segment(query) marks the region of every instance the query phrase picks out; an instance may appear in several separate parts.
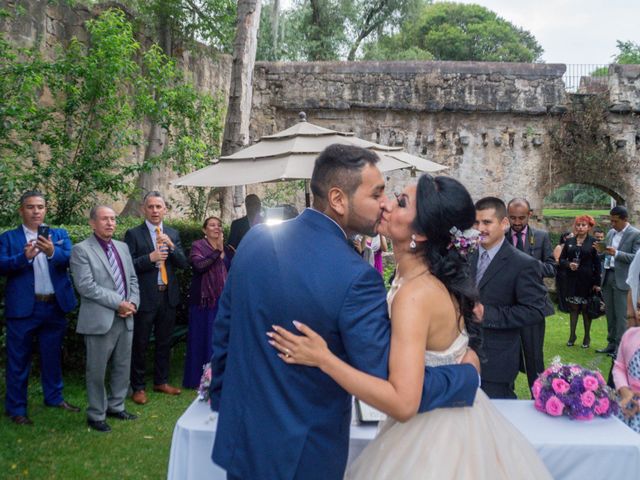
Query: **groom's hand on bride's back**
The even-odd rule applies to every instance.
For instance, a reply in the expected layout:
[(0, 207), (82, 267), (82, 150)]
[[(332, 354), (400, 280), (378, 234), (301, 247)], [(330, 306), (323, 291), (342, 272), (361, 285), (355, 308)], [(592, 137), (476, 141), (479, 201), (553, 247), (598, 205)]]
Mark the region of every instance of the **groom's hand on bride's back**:
[(461, 363), (466, 363), (471, 365), (478, 371), (479, 375), (481, 371), (480, 365), (480, 361), (478, 356), (475, 351), (470, 348), (468, 348), (466, 353), (463, 357)]

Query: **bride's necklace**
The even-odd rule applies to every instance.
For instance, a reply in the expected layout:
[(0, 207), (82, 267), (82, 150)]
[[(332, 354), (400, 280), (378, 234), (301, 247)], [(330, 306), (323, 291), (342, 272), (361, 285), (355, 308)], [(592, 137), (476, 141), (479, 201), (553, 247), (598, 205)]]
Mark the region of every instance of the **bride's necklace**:
[(426, 273), (429, 273), (429, 270), (430, 269), (426, 268), (421, 270), (417, 273), (410, 275), (406, 276), (408, 275), (396, 276), (394, 279), (392, 283), (397, 287), (410, 281)]

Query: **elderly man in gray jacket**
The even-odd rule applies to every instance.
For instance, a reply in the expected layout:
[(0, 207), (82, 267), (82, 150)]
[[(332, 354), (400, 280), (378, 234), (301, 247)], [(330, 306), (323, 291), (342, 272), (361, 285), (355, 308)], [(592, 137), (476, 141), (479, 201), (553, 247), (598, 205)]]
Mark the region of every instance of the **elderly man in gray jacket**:
[[(107, 206), (98, 206), (91, 209), (89, 223), (95, 233), (72, 248), (70, 266), (75, 286), (81, 298), (81, 302), (76, 332), (85, 335), (87, 393), (89, 406), (87, 410), (89, 427), (100, 432), (108, 432), (112, 429), (105, 421), (107, 416), (122, 420), (134, 420), (137, 416), (125, 411), (124, 402), (129, 384), (132, 339), (133, 335), (133, 316), (139, 303), (139, 291), (138, 282), (129, 250), (126, 244), (112, 239), (116, 224), (116, 213)], [(111, 360), (110, 391), (108, 395), (104, 384), (106, 368)]]

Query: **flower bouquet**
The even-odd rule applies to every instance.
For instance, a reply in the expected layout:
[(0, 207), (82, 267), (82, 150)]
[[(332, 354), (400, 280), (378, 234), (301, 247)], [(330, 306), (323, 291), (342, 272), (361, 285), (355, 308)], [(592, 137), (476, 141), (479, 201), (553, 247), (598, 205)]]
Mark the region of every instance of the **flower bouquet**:
[(211, 365), (212, 364), (208, 363), (203, 366), (203, 372), (198, 389), (198, 399), (201, 401), (209, 401), (209, 389), (212, 376)]
[(553, 364), (539, 375), (538, 379), (533, 383), (532, 392), (535, 400), (534, 405), (536, 409), (552, 416), (567, 415), (570, 419), (583, 420), (591, 420), (596, 416), (607, 417), (618, 412), (618, 405), (616, 401), (615, 393), (606, 383), (600, 372), (589, 370), (577, 364), (562, 364), (555, 358)]

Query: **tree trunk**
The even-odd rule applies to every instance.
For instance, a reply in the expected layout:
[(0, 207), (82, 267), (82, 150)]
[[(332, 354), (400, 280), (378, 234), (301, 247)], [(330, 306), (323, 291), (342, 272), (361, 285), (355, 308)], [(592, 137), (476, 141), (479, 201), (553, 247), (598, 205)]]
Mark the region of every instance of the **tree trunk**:
[[(124, 216), (138, 216), (142, 215), (141, 209), (143, 196), (148, 192), (154, 190), (159, 190), (164, 181), (162, 169), (155, 169), (148, 172), (141, 172), (136, 182), (136, 189), (134, 195), (128, 199), (127, 203), (121, 213)], [(148, 159), (162, 154), (167, 140), (167, 132), (158, 124), (152, 121), (147, 138), (147, 146), (144, 157), (145, 163)], [(170, 21), (166, 14), (160, 16), (158, 23), (158, 32), (159, 44), (165, 54), (170, 58), (172, 54), (172, 39)]]
[[(232, 154), (249, 144), (249, 127), (252, 102), (253, 75), (257, 45), (257, 35), (260, 21), (261, 1), (257, 0), (239, 0), (237, 6), (237, 27), (234, 45), (230, 93), (221, 152), (223, 156)], [(232, 188), (226, 188), (223, 193), (220, 209), (224, 221), (227, 222), (240, 213), (236, 209), (237, 204), (242, 202), (243, 191), (236, 188), (235, 195)], [(240, 196), (241, 202), (237, 201)]]
[(271, 20), (272, 42), (273, 54), (277, 56), (278, 43), (279, 39), (279, 28), (280, 6), (280, 0), (273, 0), (272, 10), (271, 15)]

